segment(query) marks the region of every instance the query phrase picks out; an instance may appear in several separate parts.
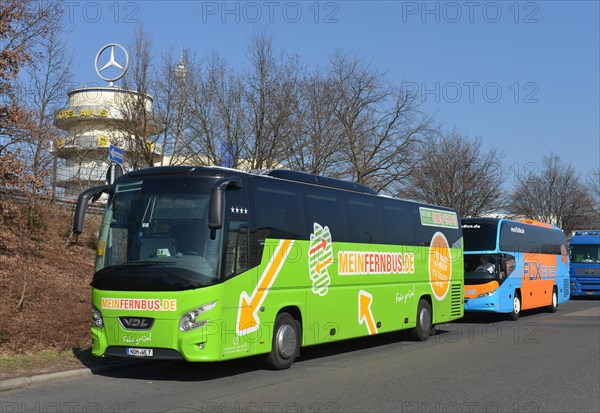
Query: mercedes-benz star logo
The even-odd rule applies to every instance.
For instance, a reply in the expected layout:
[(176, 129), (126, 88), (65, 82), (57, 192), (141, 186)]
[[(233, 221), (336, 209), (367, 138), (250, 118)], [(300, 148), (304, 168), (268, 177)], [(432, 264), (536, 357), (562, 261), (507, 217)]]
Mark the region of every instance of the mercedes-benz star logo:
[[(102, 47), (96, 55), (95, 66), (96, 71), (99, 77), (108, 82), (112, 83), (124, 76), (128, 68), (129, 60), (128, 54), (125, 48), (119, 44), (115, 43), (111, 43)], [(119, 48), (123, 52), (125, 60), (124, 64), (120, 64), (115, 58), (115, 47)], [(100, 69), (99, 65), (99, 61), (104, 52), (110, 48), (110, 56), (105, 64)], [(102, 72), (112, 67), (116, 68), (118, 70), (112, 70), (113, 75), (107, 76), (103, 75)]]

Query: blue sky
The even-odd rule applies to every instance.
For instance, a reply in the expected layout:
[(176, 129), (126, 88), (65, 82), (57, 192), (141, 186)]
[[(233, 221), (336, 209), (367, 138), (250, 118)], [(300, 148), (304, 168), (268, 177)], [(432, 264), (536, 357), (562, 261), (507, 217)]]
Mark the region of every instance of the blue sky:
[(71, 32), (69, 41), (74, 54), (75, 85), (103, 83), (95, 73), (93, 62), (98, 49), (107, 43), (129, 44), (139, 23), (153, 36), (156, 59), (171, 46), (178, 49), (182, 46), (201, 56), (216, 48), (236, 68), (244, 68), (248, 42), (257, 30), (271, 33), (275, 47), (301, 56), (308, 65), (326, 64), (328, 56), (338, 48), (360, 55), (386, 73), (392, 82), (412, 89), (419, 94), (424, 110), (435, 115), (436, 121), (454, 127), (505, 152), (505, 165), (513, 171), (538, 165), (545, 154), (553, 151), (572, 164), (584, 175), (600, 165), (600, 9), (597, 1), (258, 1), (64, 1)]

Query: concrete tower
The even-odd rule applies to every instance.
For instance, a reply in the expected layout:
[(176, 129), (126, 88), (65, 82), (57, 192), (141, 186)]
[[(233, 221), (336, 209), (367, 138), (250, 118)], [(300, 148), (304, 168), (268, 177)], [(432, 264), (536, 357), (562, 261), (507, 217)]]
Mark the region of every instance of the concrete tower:
[[(99, 51), (96, 57), (96, 71), (101, 78), (110, 83), (106, 87), (87, 87), (68, 91), (68, 105), (55, 116), (55, 125), (67, 132), (67, 137), (56, 142), (56, 154), (60, 160), (57, 172), (57, 186), (64, 189), (63, 197), (68, 198), (76, 197), (84, 188), (105, 183), (106, 173), (109, 166), (109, 149), (111, 145), (123, 149), (126, 156), (124, 168), (127, 169), (127, 154), (135, 151), (135, 143), (131, 136), (132, 122), (136, 121), (126, 114), (128, 103), (133, 101), (140, 102), (147, 114), (152, 114), (152, 96), (114, 86), (114, 82), (124, 75), (128, 66), (128, 56), (126, 50), (118, 44), (108, 44)], [(150, 123), (147, 127), (149, 134), (157, 134), (161, 128), (152, 116), (148, 116)], [(160, 162), (160, 148), (152, 147), (155, 163)]]

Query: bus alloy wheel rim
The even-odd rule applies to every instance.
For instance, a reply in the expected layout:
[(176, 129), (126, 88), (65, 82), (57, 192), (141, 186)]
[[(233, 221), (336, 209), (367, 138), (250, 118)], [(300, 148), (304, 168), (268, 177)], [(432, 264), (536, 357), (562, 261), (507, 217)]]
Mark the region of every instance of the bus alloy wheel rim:
[(280, 356), (286, 359), (290, 358), (294, 353), (296, 346), (296, 334), (295, 330), (290, 324), (285, 324), (278, 330), (276, 340), (277, 346)]
[(431, 327), (429, 322), (430, 318), (429, 311), (425, 308), (423, 308), (420, 314), (420, 324), (423, 328), (426, 331), (430, 329)]
[(520, 301), (518, 297), (516, 296), (515, 295), (514, 302), (514, 311), (517, 315), (520, 311)]

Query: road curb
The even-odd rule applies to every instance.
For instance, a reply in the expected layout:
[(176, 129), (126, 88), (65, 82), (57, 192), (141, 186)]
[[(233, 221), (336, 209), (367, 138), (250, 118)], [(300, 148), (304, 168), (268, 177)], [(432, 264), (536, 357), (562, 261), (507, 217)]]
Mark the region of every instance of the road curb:
[(22, 377), (0, 381), (0, 392), (5, 391), (12, 390), (36, 384), (46, 383), (51, 381), (81, 377), (92, 375), (93, 371), (88, 368), (79, 368), (79, 369), (63, 371), (64, 372), (49, 373), (27, 377)]
[(127, 363), (100, 366), (89, 368), (85, 367), (59, 372), (47, 373), (33, 376), (10, 379), (0, 381), (0, 392), (18, 389), (32, 385), (47, 383), (52, 381), (65, 380), (89, 376), (103, 372), (132, 366), (138, 364), (134, 362)]

